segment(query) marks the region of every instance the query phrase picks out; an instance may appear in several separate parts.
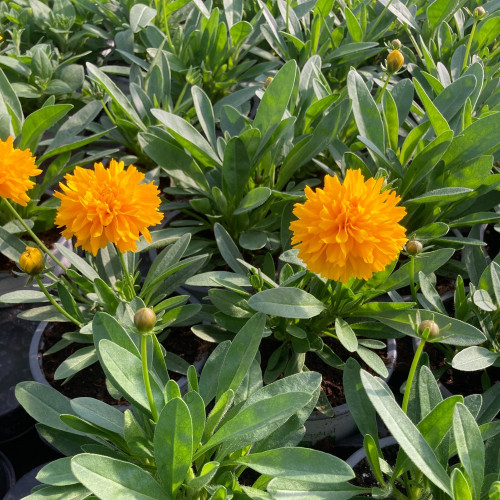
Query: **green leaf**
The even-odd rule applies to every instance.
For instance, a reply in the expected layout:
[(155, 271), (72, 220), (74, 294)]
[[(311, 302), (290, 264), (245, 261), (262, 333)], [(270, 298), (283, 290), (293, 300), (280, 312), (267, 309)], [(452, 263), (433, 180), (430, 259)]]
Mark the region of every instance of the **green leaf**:
[(54, 380), (60, 380), (72, 376), (87, 367), (95, 363), (98, 359), (95, 347), (93, 345), (85, 347), (79, 349), (65, 359), (57, 368), (54, 374)]
[(267, 491), (271, 493), (273, 500), (309, 499), (320, 500), (348, 500), (352, 498), (363, 498), (358, 495), (371, 493), (371, 489), (363, 488), (351, 484), (347, 482), (337, 483), (321, 483), (301, 481), (296, 481), (288, 479), (276, 478), (271, 480), (267, 487)]
[(288, 60), (282, 67), (275, 76), (273, 80), (266, 90), (259, 105), (253, 124), (254, 127), (260, 130), (264, 142), (267, 135), (271, 135), (281, 121), (289, 103), (295, 83), (297, 68), (297, 63), (293, 60)]
[(115, 500), (119, 498), (125, 500), (165, 500), (171, 498), (160, 486), (151, 475), (135, 464), (103, 456), (84, 453), (71, 458), (71, 468), (73, 473), (81, 483), (102, 500)]
[(384, 130), (381, 117), (376, 104), (372, 97), (361, 76), (355, 70), (351, 70), (348, 75), (347, 80), (347, 87), (352, 103), (353, 114), (360, 134), (370, 140), (381, 152), (385, 152), (385, 143)]
[(83, 274), (82, 275), (91, 281), (99, 277), (98, 273), (82, 258), (77, 255), (76, 253), (71, 250), (67, 249), (64, 245), (57, 243), (55, 245), (57, 249), (62, 255), (65, 258), (79, 271)]
[[(418, 337), (412, 325), (417, 325), (419, 321), (432, 320), (436, 322), (441, 330), (437, 340), (441, 343), (460, 346), (466, 346), (475, 345), (483, 343), (486, 339), (483, 333), (475, 327), (469, 324), (436, 312), (421, 309), (419, 310), (391, 311), (378, 313), (372, 317), (402, 333), (415, 337)], [(416, 319), (418, 313), (420, 320)], [(365, 315), (370, 317), (369, 312)]]
[(75, 413), (82, 418), (91, 423), (118, 435), (123, 435), (124, 429), (124, 416), (121, 411), (114, 407), (96, 399), (87, 397), (83, 397), (79, 398), (74, 398), (70, 403)]
[(490, 351), (484, 347), (476, 346), (471, 346), (461, 351), (454, 356), (452, 363), (453, 368), (463, 371), (476, 371), (481, 370), (493, 365), (498, 360), (500, 360), (500, 354)]
[(307, 292), (297, 288), (280, 287), (261, 291), (248, 299), (248, 305), (257, 311), (270, 315), (288, 318), (299, 318), (308, 319), (316, 316), (325, 310), (325, 306), (315, 297)]
[(59, 430), (67, 432), (74, 432), (69, 427), (62, 423), (59, 417), (62, 414), (73, 414), (73, 411), (67, 398), (53, 388), (33, 381), (27, 381), (18, 383), (15, 390), (15, 394), (16, 398), (30, 416), (40, 423)]
[(9, 292), (4, 294), (0, 296), (0, 303), (9, 304), (32, 303), (48, 302), (48, 300), (43, 292), (35, 290), (19, 290), (17, 291)]
[(130, 101), (109, 77), (105, 73), (89, 62), (86, 63), (87, 70), (91, 78), (96, 81), (99, 85), (113, 100), (131, 121), (139, 130), (145, 131), (146, 127)]
[(435, 31), (439, 26), (442, 22), (447, 21), (466, 3), (466, 0), (436, 0), (427, 6), (427, 18), (432, 29)]
[(260, 473), (273, 477), (287, 478), (296, 480), (329, 483), (337, 483), (350, 480), (354, 478), (354, 473), (351, 468), (342, 460), (332, 455), (312, 449), (302, 448), (292, 448), (288, 447), (275, 449), (259, 453), (253, 453), (237, 459), (238, 463), (246, 465)]
[(224, 393), (230, 389), (235, 393), (249, 369), (257, 353), (263, 334), (266, 321), (265, 315), (258, 313), (250, 318), (236, 335), (228, 350), (219, 374), (218, 386), (217, 390), (216, 399), (219, 399)]
[(255, 188), (248, 192), (246, 196), (242, 199), (237, 208), (233, 213), (235, 215), (246, 213), (264, 204), (268, 200), (272, 193), (271, 189), (263, 186)]
[[(415, 258), (415, 273), (417, 276), (420, 271), (427, 275), (428, 275), (440, 268), (443, 265), (455, 254), (453, 249), (446, 248), (430, 252), (426, 252), (419, 255)], [(407, 263), (402, 266), (389, 277), (383, 285), (383, 290), (390, 291), (409, 285), (409, 269), (410, 263)]]
[(203, 164), (207, 166), (221, 166), (221, 161), (215, 152), (207, 141), (189, 122), (178, 116), (160, 109), (152, 109), (151, 112), (167, 129), (175, 138), (181, 146), (187, 150), (197, 159)]
[(357, 338), (354, 332), (347, 322), (340, 318), (335, 318), (335, 332), (339, 340), (346, 349), (351, 352), (355, 352), (358, 347), (358, 343)]
[(414, 203), (418, 204), (429, 203), (449, 203), (464, 197), (473, 191), (473, 190), (469, 188), (459, 187), (452, 187), (446, 188), (436, 189), (428, 192), (413, 199), (407, 200), (407, 203)]
[[(198, 86), (194, 85), (191, 90), (193, 101), (200, 124), (209, 142), (213, 149), (216, 149), (217, 145), (215, 130), (215, 122), (212, 105), (206, 93)], [(227, 145), (225, 153), (227, 155)]]
[(42, 486), (31, 494), (22, 498), (29, 500), (39, 500), (47, 498), (53, 499), (76, 500), (82, 500), (89, 497), (89, 490), (80, 484), (72, 484), (74, 485), (58, 486)]
[(453, 433), (461, 463), (471, 481), (475, 498), (480, 496), (484, 474), (485, 458), (485, 453), (483, 441), (479, 428), (474, 418), (465, 405), (461, 404), (457, 404), (454, 410), (453, 419)]
[(230, 346), (230, 341), (224, 341), (217, 345), (205, 364), (202, 371), (199, 382), (199, 390), (200, 394), (204, 400), (207, 406), (214, 397), (216, 396), (219, 375), (222, 365), (224, 359)]
[(78, 483), (78, 481), (71, 471), (71, 464), (70, 466), (71, 457), (65, 457), (53, 461), (47, 464), (40, 470), (36, 476), (36, 479), (42, 483), (57, 486), (64, 486)]
[(248, 271), (238, 262), (238, 259), (244, 260), (236, 245), (224, 227), (217, 222), (214, 226), (214, 233), (217, 245), (220, 252), (225, 261), (233, 271), (241, 275), (246, 276)]
[(227, 199), (235, 199), (237, 204), (239, 204), (244, 193), (247, 188), (248, 181), (251, 173), (251, 166), (249, 157), (244, 142), (238, 137), (233, 137), (228, 142), (225, 149), (222, 170), (223, 191)]
[(193, 448), (193, 427), (190, 412), (185, 402), (179, 398), (174, 398), (167, 403), (161, 413), (155, 427), (154, 442), (155, 459), (160, 479), (171, 496), (175, 497), (177, 491), (182, 484), (191, 465)]
[(141, 29), (145, 27), (153, 20), (156, 15), (157, 11), (143, 4), (134, 4), (130, 11), (130, 27), (133, 33), (138, 33)]
[(40, 108), (29, 115), (23, 123), (21, 134), (21, 139), (18, 145), (19, 149), (28, 149), (34, 154), (35, 154), (39, 141), (45, 131), (49, 129), (70, 111), (74, 107), (69, 104), (56, 104), (58, 105), (47, 106)]
[(344, 8), (344, 14), (346, 22), (347, 28), (351, 37), (354, 42), (361, 42), (363, 39), (363, 33), (358, 21), (356, 17), (346, 5)]
[(452, 470), (451, 476), (451, 480), (454, 500), (473, 500), (472, 491), (470, 490), (468, 482), (461, 470), (457, 468)]
[(268, 399), (261, 400), (247, 407), (230, 420), (220, 427), (218, 431), (214, 434), (204, 446), (195, 454), (194, 459), (200, 456), (210, 449), (219, 444), (226, 441), (238, 439), (242, 441), (238, 444), (247, 445), (243, 443), (252, 443), (264, 438), (275, 429), (272, 424), (288, 418), (301, 408), (302, 406), (306, 405), (311, 398), (309, 394), (302, 392), (287, 392), (289, 393), (280, 394)]
[(392, 395), (384, 386), (381, 381), (362, 370), (361, 379), (370, 400), (387, 427), (398, 443), (412, 461), (422, 472), (426, 477), (447, 494), (451, 495), (450, 481), (448, 476), (431, 448), (418, 430), (408, 417), (401, 409), (394, 399)]

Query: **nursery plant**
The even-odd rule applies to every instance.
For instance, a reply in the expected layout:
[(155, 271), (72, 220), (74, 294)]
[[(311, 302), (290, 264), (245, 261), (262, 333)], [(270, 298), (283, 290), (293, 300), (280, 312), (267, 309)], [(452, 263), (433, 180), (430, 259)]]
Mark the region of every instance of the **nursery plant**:
[[(66, 456), (45, 466), (36, 476), (41, 483), (29, 497), (67, 495), (96, 496), (103, 499), (126, 498), (272, 498), (265, 490), (271, 478), (290, 479), (320, 484), (334, 491), (344, 491), (345, 499), (367, 491), (347, 483), (354, 475), (351, 468), (337, 457), (311, 449), (296, 447), (304, 431), (303, 424), (315, 403), (319, 392), (320, 376), (314, 372), (298, 374), (263, 387), (259, 364), (255, 359), (265, 324), (264, 316), (256, 313), (232, 340), (220, 344), (209, 358), (199, 378), (193, 366), (188, 371), (189, 391), (182, 396), (176, 382), (168, 379), (167, 367), (162, 357), (149, 358), (147, 345), (154, 336), (153, 332), (142, 329), (140, 354), (129, 333), (111, 316), (100, 312), (94, 321), (99, 334), (96, 346), (103, 367), (116, 388), (131, 402), (131, 408), (123, 413), (107, 405), (88, 398), (78, 398), (68, 401), (53, 389), (31, 382), (20, 383), (15, 393), (28, 412), (39, 421), (38, 431)], [(247, 467), (264, 476), (244, 479)]]
[[(487, 498), (492, 486), (498, 479), (498, 458), (500, 447), (497, 437), (500, 428), (494, 418), (500, 408), (498, 394), (500, 387), (497, 383), (483, 394), (476, 394), (465, 397), (458, 395), (443, 399), (437, 383), (426, 362), (426, 355), (420, 356), (427, 340), (433, 340), (443, 334), (437, 324), (431, 320), (424, 320), (414, 328), (422, 340), (413, 361), (405, 387), (403, 401), (400, 407), (390, 389), (379, 379), (362, 370), (356, 360), (349, 360), (344, 372), (344, 382), (346, 397), (360, 430), (364, 436), (364, 446), (368, 461), (378, 484), (372, 491), (372, 495), (389, 495), (394, 498), (433, 498), (472, 499)], [(375, 414), (381, 418), (400, 446), (395, 463), (387, 464), (379, 444)]]
[[(299, 250), (289, 250), (280, 256), (281, 265), (277, 281), (273, 259), (268, 255), (261, 270), (243, 260), (234, 243), (220, 225), (215, 227), (219, 248), (227, 263), (236, 273), (213, 271), (195, 276), (186, 282), (191, 285), (209, 286), (208, 298), (217, 310), (213, 315), (215, 326), (198, 325), (192, 328), (193, 332), (205, 339), (218, 340), (230, 337), (255, 310), (268, 315), (268, 331), (280, 344), (270, 357), (264, 375), (265, 382), (273, 381), (282, 374), (296, 373), (305, 369), (305, 353), (312, 351), (330, 366), (341, 369), (345, 362), (324, 341), (329, 337), (338, 340), (347, 351), (358, 354), (375, 372), (385, 377), (388, 371), (382, 360), (370, 349), (379, 349), (385, 346), (379, 339), (412, 335), (411, 323), (419, 315), (428, 320), (430, 311), (410, 310), (417, 302), (373, 301), (377, 297), (412, 283), (416, 269), (429, 273), (443, 265), (454, 252), (444, 249), (409, 257), (411, 261), (394, 271), (397, 256), (405, 241), (404, 228), (397, 223), (404, 216), (404, 208), (395, 206), (399, 200), (393, 191), (381, 191), (383, 180), (364, 179), (359, 170), (348, 171), (342, 185), (337, 178), (325, 177), (325, 189), (306, 189), (306, 203), (295, 205), (294, 213), (299, 219), (289, 224), (293, 234), (291, 241)], [(436, 320), (445, 326), (448, 333), (439, 340), (454, 345), (477, 345), (485, 340), (484, 333), (470, 325), (436, 313)]]
[[(48, 352), (53, 353), (75, 342), (84, 345), (65, 360), (56, 371), (55, 379), (65, 379), (97, 361), (97, 354), (93, 344), (92, 320), (98, 311), (105, 311), (115, 316), (128, 326), (134, 313), (145, 306), (154, 307), (157, 316), (157, 334), (168, 327), (184, 322), (199, 311), (200, 305), (186, 304), (189, 296), (180, 294), (173, 296), (176, 289), (202, 266), (207, 254), (183, 258), (190, 241), (190, 233), (183, 235), (157, 255), (143, 281), (136, 271), (135, 251), (140, 234), (144, 235), (143, 248), (147, 248), (146, 240), (152, 243), (152, 237), (147, 228), (158, 224), (164, 216), (158, 210), (160, 200), (154, 183), (140, 184), (144, 177), (133, 165), (124, 170), (124, 164), (111, 160), (109, 169), (98, 163), (93, 170), (77, 167), (74, 173), (66, 176), (66, 185), (61, 184), (62, 191), (55, 194), (61, 201), (55, 223), (64, 228), (63, 235), (68, 238), (76, 235), (76, 246), (81, 247), (94, 256), (88, 260), (61, 245), (57, 247), (61, 253), (71, 264), (70, 269), (59, 262), (66, 275), (58, 278), (49, 272), (50, 284), (43, 283), (42, 278), (46, 271), (39, 248), (27, 247), (21, 240), (10, 238), (15, 250), (21, 253), (19, 260), (20, 269), (28, 274), (38, 285), (38, 289), (7, 293), (0, 298), (3, 303), (46, 302), (50, 304), (24, 311), (19, 317), (33, 321), (72, 322), (75, 330), (64, 334), (59, 342)], [(176, 357), (171, 354), (172, 365)]]

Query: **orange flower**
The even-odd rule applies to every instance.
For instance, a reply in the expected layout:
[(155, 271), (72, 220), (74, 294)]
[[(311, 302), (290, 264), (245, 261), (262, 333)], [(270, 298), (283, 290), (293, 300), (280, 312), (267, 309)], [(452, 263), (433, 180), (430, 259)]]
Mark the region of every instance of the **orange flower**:
[(7, 198), (25, 207), (30, 200), (26, 192), (36, 185), (34, 181), (29, 178), (38, 175), (42, 172), (35, 164), (35, 159), (27, 148), (26, 150), (15, 149), (13, 145), (13, 137), (8, 137), (6, 141), (0, 141), (0, 197)]
[(366, 181), (359, 170), (347, 170), (343, 186), (336, 177), (326, 176), (324, 189), (311, 190), (308, 186), (305, 191), (307, 199), (304, 204), (295, 204), (293, 212), (299, 219), (290, 223), (290, 228), (293, 232), (292, 244), (299, 249), (298, 256), (310, 270), (327, 278), (346, 283), (351, 277), (369, 279), (373, 273), (382, 270), (397, 257), (406, 241), (404, 228), (397, 223), (405, 216), (405, 208), (395, 206), (401, 199), (392, 191), (381, 192), (383, 178), (376, 180), (371, 178)]
[(59, 184), (64, 193), (57, 192), (53, 195), (61, 200), (55, 222), (58, 227), (67, 226), (62, 234), (68, 239), (75, 235), (77, 239), (76, 245), (96, 255), (99, 249), (104, 247), (110, 242), (114, 243), (120, 251), (136, 251), (140, 233), (151, 243), (151, 237), (147, 227), (158, 224), (163, 218), (163, 214), (158, 210), (160, 203), (159, 190), (153, 183), (141, 184), (145, 177), (133, 165), (124, 170), (124, 163), (112, 159), (107, 170), (102, 163), (94, 163), (94, 170), (76, 167), (74, 173), (64, 176), (68, 185)]

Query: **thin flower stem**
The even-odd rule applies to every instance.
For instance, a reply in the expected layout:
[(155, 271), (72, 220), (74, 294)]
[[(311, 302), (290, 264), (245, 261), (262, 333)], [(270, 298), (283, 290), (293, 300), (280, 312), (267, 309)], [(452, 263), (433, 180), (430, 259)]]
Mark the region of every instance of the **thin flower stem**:
[(412, 300), (416, 303), (416, 307), (418, 307), (418, 302), (415, 284), (415, 260), (414, 255), (410, 256), (410, 265), (409, 269), (410, 279), (410, 286), (412, 298)]
[(472, 43), (473, 38), (475, 33), (476, 26), (478, 22), (478, 19), (475, 19), (471, 31), (467, 45), (462, 68), (462, 72), (465, 71)]
[(35, 275), (35, 279), (39, 286), (41, 290), (53, 306), (62, 314), (68, 319), (72, 322), (80, 328), (83, 324), (66, 311), (57, 303), (53, 297), (48, 291), (38, 275)]
[(404, 28), (408, 35), (417, 53), (421, 60), (425, 59), (413, 35), (410, 30), (406, 24), (404, 24)]
[(36, 235), (17, 212), (7, 199), (3, 198), (4, 202), (14, 216), (21, 224), (27, 232), (31, 237), (48, 256), (50, 256), (53, 261), (65, 271), (68, 269), (46, 246)]
[(383, 88), (382, 89), (376, 100), (376, 104), (379, 104), (386, 89), (391, 76), (389, 72), (387, 72), (386, 77)]
[(134, 287), (127, 265), (124, 260), (123, 253), (117, 248), (117, 252), (119, 256), (123, 271), (124, 281), (124, 282), (129, 290), (128, 298), (130, 299), (136, 296)]
[(141, 340), (141, 350), (142, 368), (143, 378), (148, 399), (152, 415), (155, 422), (159, 421), (158, 420), (158, 414), (154, 400), (151, 387), (149, 376), (147, 354), (147, 342), (149, 335), (142, 335)]
[(406, 384), (402, 406), (402, 410), (407, 413), (409, 399), (411, 388), (418, 363), (424, 347), (426, 342), (424, 337), (422, 338), (420, 343), (415, 353), (414, 357)]

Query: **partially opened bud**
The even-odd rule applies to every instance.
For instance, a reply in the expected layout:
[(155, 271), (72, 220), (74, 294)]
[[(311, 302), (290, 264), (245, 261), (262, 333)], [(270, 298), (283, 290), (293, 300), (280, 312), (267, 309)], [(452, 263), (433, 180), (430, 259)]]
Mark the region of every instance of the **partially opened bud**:
[(436, 337), (439, 335), (440, 331), (439, 326), (434, 321), (430, 320), (425, 320), (420, 323), (418, 327), (418, 331), (420, 335), (423, 335), (426, 329), (428, 329), (429, 333), (427, 338), (431, 339)]
[(264, 83), (264, 88), (267, 89), (270, 84), (273, 80), (273, 77), (268, 77)]
[(402, 54), (399, 50), (393, 50), (388, 54), (386, 61), (387, 67), (387, 71), (392, 74), (397, 72), (402, 66), (404, 62), (404, 58)]
[(423, 246), (421, 242), (416, 240), (410, 240), (406, 245), (406, 250), (408, 254), (414, 256), (419, 254), (422, 252)]
[(475, 8), (473, 13), (475, 18), (479, 19), (483, 17), (486, 13), (485, 9), (481, 6), (479, 6)]
[(22, 253), (19, 259), (19, 265), (24, 272), (31, 275), (37, 275), (41, 273), (45, 267), (42, 254), (38, 248), (27, 246), (25, 252)]
[(153, 329), (156, 323), (156, 315), (152, 308), (141, 308), (135, 313), (134, 318), (134, 323), (139, 333), (150, 333)]

